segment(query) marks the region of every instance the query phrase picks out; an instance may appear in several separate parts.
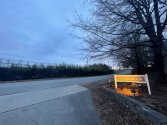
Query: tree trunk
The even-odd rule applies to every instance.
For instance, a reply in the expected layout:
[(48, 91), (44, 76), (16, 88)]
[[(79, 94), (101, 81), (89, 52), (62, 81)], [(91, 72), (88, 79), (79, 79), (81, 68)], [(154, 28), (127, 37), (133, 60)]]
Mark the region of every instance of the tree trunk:
[(142, 69), (141, 64), (138, 53), (135, 53), (136, 63), (136, 70), (137, 74), (141, 74), (142, 73)]
[(156, 72), (160, 72), (165, 73), (164, 68), (164, 61), (163, 57), (164, 59), (162, 52), (161, 53), (162, 49), (157, 47), (158, 48), (154, 48), (154, 64), (155, 62), (154, 68)]
[(155, 45), (153, 49), (154, 53), (154, 71), (157, 75), (155, 76), (157, 76), (157, 80), (156, 81), (160, 83), (164, 83), (165, 81), (165, 73), (164, 62), (163, 49), (162, 51), (163, 44), (163, 40), (158, 39), (160, 40), (155, 42), (154, 41)]

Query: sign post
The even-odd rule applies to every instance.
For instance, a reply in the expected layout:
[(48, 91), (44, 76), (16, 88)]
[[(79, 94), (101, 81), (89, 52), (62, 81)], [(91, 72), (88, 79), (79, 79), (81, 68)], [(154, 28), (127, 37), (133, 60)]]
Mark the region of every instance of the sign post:
[(149, 82), (147, 73), (145, 76), (145, 77), (147, 85), (149, 95), (151, 95), (151, 91)]
[(114, 75), (115, 82), (115, 86), (116, 90), (118, 87), (117, 83), (117, 79), (116, 75)]
[(116, 82), (129, 82), (142, 83), (146, 83), (147, 85), (147, 87), (149, 95), (151, 95), (151, 91), (149, 82), (148, 77), (148, 75), (146, 74), (144, 75), (114, 75), (115, 83), (115, 89), (119, 88), (118, 87), (118, 83)]

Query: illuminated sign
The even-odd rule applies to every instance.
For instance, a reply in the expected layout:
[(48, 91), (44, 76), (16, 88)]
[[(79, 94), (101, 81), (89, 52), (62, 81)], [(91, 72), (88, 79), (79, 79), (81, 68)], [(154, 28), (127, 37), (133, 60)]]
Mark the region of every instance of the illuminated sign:
[(115, 80), (118, 82), (132, 82), (143, 83), (147, 82), (145, 80), (145, 75), (115, 75)]
[(146, 75), (114, 75), (115, 85), (116, 90), (118, 87), (117, 83), (118, 84), (117, 82), (129, 82), (142, 83), (146, 83), (147, 85), (148, 91), (151, 96), (151, 91), (148, 78), (148, 77), (147, 73)]

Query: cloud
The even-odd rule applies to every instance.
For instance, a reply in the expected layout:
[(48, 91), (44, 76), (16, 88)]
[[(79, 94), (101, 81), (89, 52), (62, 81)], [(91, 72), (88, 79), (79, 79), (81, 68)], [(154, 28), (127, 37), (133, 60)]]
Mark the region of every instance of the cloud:
[(84, 9), (82, 6), (82, 0), (69, 0), (71, 1), (64, 0), (60, 1), (52, 0), (26, 0), (28, 1), (20, 0), (4, 0), (0, 2), (0, 13), (1, 17), (0, 24), (0, 43), (1, 47), (0, 52), (0, 57), (16, 59), (23, 60), (38, 61), (58, 63), (66, 62), (73, 63), (83, 63), (79, 55), (80, 52), (78, 50), (80, 43), (70, 35), (72, 30), (69, 30), (67, 20), (73, 20), (74, 15), (74, 11), (77, 7), (81, 13), (85, 14), (87, 12), (87, 8)]

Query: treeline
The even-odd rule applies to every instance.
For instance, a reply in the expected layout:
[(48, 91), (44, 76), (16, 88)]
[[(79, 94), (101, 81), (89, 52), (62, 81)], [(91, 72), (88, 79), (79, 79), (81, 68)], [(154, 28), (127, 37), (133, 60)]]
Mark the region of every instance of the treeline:
[(4, 81), (19, 80), (37, 79), (48, 78), (54, 78), (67, 77), (71, 77), (88, 76), (103, 75), (113, 73), (113, 72), (107, 65), (103, 64), (96, 64), (85, 66), (67, 65), (64, 64), (60, 65), (53, 66), (35, 65), (20, 66), (13, 64), (9, 67), (0, 67), (0, 81)]

